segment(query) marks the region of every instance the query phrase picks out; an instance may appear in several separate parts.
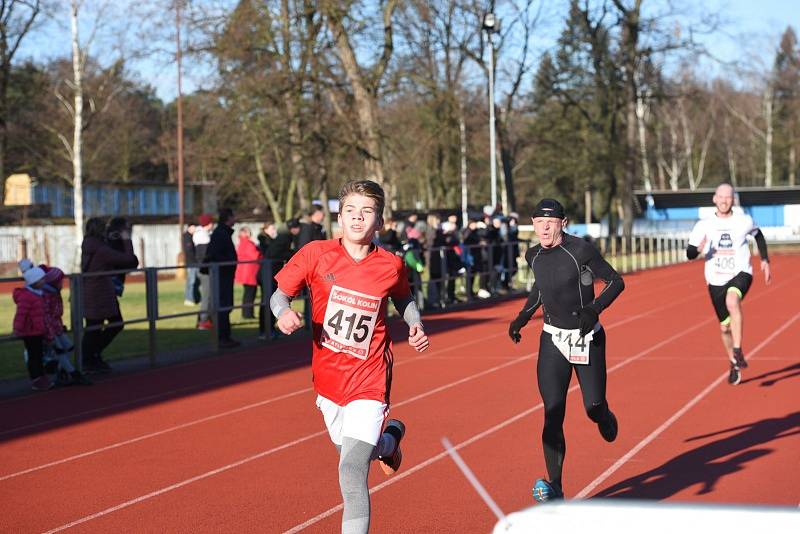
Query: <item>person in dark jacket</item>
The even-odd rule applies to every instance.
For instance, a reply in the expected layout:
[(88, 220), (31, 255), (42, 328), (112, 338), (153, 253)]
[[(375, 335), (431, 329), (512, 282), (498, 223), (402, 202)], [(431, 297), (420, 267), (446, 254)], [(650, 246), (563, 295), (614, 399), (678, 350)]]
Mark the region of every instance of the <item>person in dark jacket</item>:
[[(231, 338), (230, 314), (233, 303), (233, 292), (236, 263), (219, 266), (219, 298), (217, 314), (217, 325), (220, 348), (235, 348), (241, 344)], [(205, 253), (204, 263), (237, 262), (237, 254), (232, 238), (235, 217), (232, 210), (228, 208), (222, 208), (219, 212), (218, 224), (211, 234), (209, 243)]]
[(193, 235), (197, 226), (192, 222), (188, 224), (186, 229), (182, 235), (182, 246), (186, 276), (184, 298), (184, 304), (188, 306), (194, 306), (200, 301), (198, 273), (196, 251), (193, 239)]
[[(273, 277), (268, 288), (261, 280), (260, 283), (264, 297), (259, 308), (259, 338), (265, 339), (269, 336), (274, 339), (278, 336), (278, 331), (273, 323), (272, 330), (268, 335), (266, 321), (271, 316), (271, 312), (264, 303), (268, 302), (277, 287), (277, 283), (274, 277), (291, 257), (295, 251), (294, 244), (299, 235), (301, 223), (296, 219), (290, 219), (286, 224), (286, 231), (278, 232), (272, 224), (274, 231), (268, 234), (272, 239), (260, 241), (260, 246), (263, 246), (262, 253), (265, 259), (270, 260), (270, 265)], [(262, 272), (259, 271), (259, 278)]]
[[(111, 275), (100, 275), (96, 276), (83, 276), (83, 310), (87, 329), (83, 338), (82, 348), (84, 369), (88, 372), (106, 372), (112, 370), (102, 357), (103, 351), (123, 328), (122, 319), (114, 282)], [(130, 233), (126, 230), (122, 230), (119, 235), (122, 250), (115, 250), (106, 241), (106, 224), (102, 218), (92, 218), (87, 221), (85, 235), (81, 248), (81, 270), (84, 274), (125, 269), (135, 269), (139, 262), (134, 253)]]
[(327, 239), (326, 233), (322, 223), (324, 216), (324, 211), (321, 205), (314, 204), (308, 214), (309, 221), (300, 223), (300, 232), (297, 241), (296, 249), (298, 250), (311, 241)]
[(383, 228), (378, 231), (378, 243), (380, 247), (394, 254), (400, 254), (402, 249), (403, 245), (396, 230), (396, 224), (394, 220), (390, 218), (385, 219)]
[[(117, 251), (124, 252), (124, 242), (123, 235), (131, 236), (131, 228), (127, 220), (122, 217), (112, 217), (108, 223), (106, 229), (106, 241), (109, 246)], [(124, 274), (112, 275), (112, 280), (117, 298), (123, 295), (126, 275)]]
[[(208, 330), (212, 328), (213, 324), (208, 312), (210, 303), (211, 287), (207, 267), (200, 267), (197, 272), (198, 282), (198, 287), (200, 295), (199, 310), (197, 324), (197, 328), (201, 330)], [(199, 215), (198, 225), (195, 229), (192, 239), (195, 250), (195, 257), (198, 263), (204, 263), (205, 254), (210, 240), (210, 233), (213, 226), (213, 218), (207, 214)]]

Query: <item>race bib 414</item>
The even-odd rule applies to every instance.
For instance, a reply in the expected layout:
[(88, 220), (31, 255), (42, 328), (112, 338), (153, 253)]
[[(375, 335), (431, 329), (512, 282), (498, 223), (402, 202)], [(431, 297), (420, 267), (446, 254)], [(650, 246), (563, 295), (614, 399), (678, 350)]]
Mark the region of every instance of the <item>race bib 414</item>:
[(369, 295), (334, 285), (331, 289), (325, 314), (320, 342), (324, 346), (334, 351), (348, 354), (360, 359), (367, 359), (369, 355), (369, 348), (382, 302), (382, 298)]
[(549, 324), (545, 324), (543, 330), (551, 335), (551, 339), (556, 347), (571, 364), (586, 365), (590, 364), (589, 354), (590, 344), (593, 338), (594, 330), (582, 337), (580, 335), (580, 330), (576, 329), (561, 329)]

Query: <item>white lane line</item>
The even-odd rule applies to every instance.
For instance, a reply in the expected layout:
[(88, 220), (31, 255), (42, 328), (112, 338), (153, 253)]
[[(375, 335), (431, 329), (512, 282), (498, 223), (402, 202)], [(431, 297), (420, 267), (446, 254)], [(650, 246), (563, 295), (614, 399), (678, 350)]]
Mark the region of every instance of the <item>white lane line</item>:
[[(110, 508), (79, 519), (50, 531), (47, 533), (56, 532), (89, 521), (181, 487), (196, 481), (201, 480), (284, 449), (325, 434), (326, 430), (298, 438), (298, 439), (227, 465), (139, 497), (130, 500)], [(428, 396), (506, 367), (532, 357), (538, 353), (530, 353), (511, 361), (458, 380), (394, 404), (394, 406), (400, 406)], [(683, 331), (648, 349), (609, 369), (609, 373), (625, 365), (629, 362), (639, 358), (680, 336), (685, 335), (687, 331)], [(633, 316), (635, 318), (643, 317), (670, 306), (663, 306), (645, 313)], [(612, 324), (605, 328), (610, 330), (621, 324), (628, 323), (631, 317), (620, 322)], [(526, 415), (544, 406), (540, 404), (522, 413)], [(577, 384), (570, 388), (570, 393), (579, 387)], [(701, 323), (689, 330), (697, 329), (705, 323)], [(405, 476), (395, 476), (392, 480), (399, 480)], [(504, 426), (513, 422), (508, 420), (500, 425)], [(456, 446), (456, 450), (469, 443), (465, 443)], [(404, 473), (414, 472), (419, 469), (412, 469)], [(511, 419), (516, 420), (521, 416), (519, 415)], [(385, 486), (381, 485), (376, 487), (380, 489)], [(335, 509), (329, 513), (335, 513)]]
[[(577, 494), (574, 498), (579, 499), (584, 498), (626, 463), (642, 449), (654, 440), (694, 406), (716, 387), (727, 378), (729, 373), (725, 372), (717, 378), (702, 391), (689, 401), (649, 435), (641, 441)], [(752, 359), (756, 354), (790, 326), (800, 317), (800, 313), (798, 313), (765, 339), (755, 348), (748, 353), (748, 360)]]
[[(299, 395), (312, 392), (314, 388), (305, 388), (234, 409), (187, 422), (157, 431), (114, 443), (88, 451), (5, 475), (0, 476), (1, 481), (55, 466), (134, 443), (206, 422), (252, 409)], [(498, 335), (492, 335), (481, 339), (450, 346), (427, 355), (423, 355), (399, 362), (395, 366), (425, 358), (430, 358), (432, 355), (458, 349)], [(438, 388), (430, 392), (420, 395), (419, 398), (441, 390)], [(518, 362), (521, 358), (513, 358), (507, 365)], [(410, 401), (406, 400), (393, 406), (398, 406)], [(490, 372), (505, 366), (503, 365), (487, 371)]]
[[(538, 404), (515, 415), (480, 433), (475, 435), (453, 447), (455, 450), (459, 450), (502, 429), (527, 416), (543, 408), (543, 403)], [(704, 326), (712, 320), (707, 320), (679, 333), (675, 334), (653, 346), (630, 357), (607, 370), (608, 374), (612, 373), (634, 361), (684, 336), (688, 333)], [(447, 456), (446, 450), (414, 466), (395, 475), (390, 479), (370, 489), (370, 495), (409, 476)], [(341, 503), (284, 532), (284, 534), (293, 534), (302, 530), (341, 510), (343, 505)], [(579, 384), (575, 384), (568, 389), (568, 394), (579, 389)]]
[(0, 437), (48, 425), (61, 423), (83, 417), (133, 406), (138, 404), (188, 393), (192, 391), (200, 391), (206, 388), (228, 383), (232, 384), (237, 381), (250, 378), (256, 379), (261, 377), (263, 373), (277, 371), (293, 366), (302, 361), (302, 358), (296, 361), (288, 362), (258, 370), (240, 374), (201, 384), (196, 384), (122, 402), (103, 406), (99, 408), (78, 412), (65, 416), (46, 420), (27, 425), (0, 431)]
[[(290, 446), (324, 434), (327, 431), (321, 431), (280, 446), (208, 472), (137, 498), (127, 501), (116, 506), (77, 520), (48, 532), (57, 532), (85, 522), (162, 494), (190, 483), (244, 464)], [(711, 318), (688, 329), (682, 331), (608, 369), (609, 374), (669, 343), (709, 323)], [(503, 428), (543, 407), (542, 403), (533, 407), (453, 447), (458, 450)], [(383, 483), (369, 490), (371, 494), (439, 460), (448, 454), (443, 452), (419, 464)], [(674, 306), (688, 299), (683, 299), (650, 310), (642, 314), (638, 314), (616, 323), (610, 325), (605, 329), (609, 330), (632, 320), (644, 317)], [(316, 520), (312, 519), (303, 524), (307, 526), (316, 522), (342, 509), (340, 505), (320, 514)], [(568, 389), (569, 394), (578, 389), (580, 385), (576, 384)], [(394, 405), (398, 406), (411, 401), (407, 400)], [(515, 361), (521, 361), (530, 355), (526, 355)], [(510, 364), (495, 366), (502, 369)], [(462, 379), (456, 382), (463, 383), (466, 379)], [(428, 394), (420, 394), (420, 398)], [(771, 289), (777, 289), (776, 285)], [(444, 388), (440, 386), (439, 391)], [(287, 532), (296, 532), (291, 530)]]
[[(97, 518), (160, 495), (198, 481), (234, 468), (320, 436), (327, 434), (327, 429), (301, 437), (292, 441), (223, 466), (141, 496), (124, 502), (96, 513), (84, 517), (46, 532), (48, 534), (60, 531)], [(487, 374), (532, 357), (536, 353), (531, 353), (518, 358), (513, 362), (505, 363), (458, 380), (395, 404), (396, 407), (425, 397), (431, 394), (451, 388)]]
[(227, 411), (177, 425), (154, 432), (138, 436), (127, 440), (121, 441), (102, 447), (33, 467), (2, 476), (0, 476), (0, 481), (2, 481), (83, 458), (106, 451), (117, 448), (162, 435), (178, 430), (231, 415), (299, 395), (304, 393), (311, 392), (313, 388), (307, 388), (282, 395)]
[[(59, 465), (155, 437), (227, 416), (263, 406), (280, 400), (284, 400), (302, 394), (311, 392), (314, 388), (306, 388), (227, 411), (180, 424), (157, 431), (114, 443), (67, 457), (1, 476), (0, 482), (9, 479)], [(424, 354), (398, 362), (396, 366), (423, 359), (436, 359), (436, 355), (462, 348), (492, 338), (506, 336), (503, 332), (440, 349), (429, 354)], [(491, 368), (476, 376), (463, 379), (455, 384), (443, 386), (398, 403), (394, 403), (393, 406), (400, 406), (408, 402), (425, 397), (481, 375), (496, 371), (533, 355), (526, 355), (521, 358), (503, 358), (507, 363)], [(674, 302), (668, 305), (657, 308), (645, 313), (632, 316), (612, 324), (607, 329), (614, 328), (677, 304)]]
[(46, 532), (45, 534), (52, 534), (109, 514), (132, 505), (149, 499), (206, 478), (207, 478), (257, 459), (274, 453), (327, 433), (327, 429), (319, 432), (305, 436), (271, 449), (262, 452), (255, 455), (221, 467), (157, 490), (88, 516), (79, 519)]

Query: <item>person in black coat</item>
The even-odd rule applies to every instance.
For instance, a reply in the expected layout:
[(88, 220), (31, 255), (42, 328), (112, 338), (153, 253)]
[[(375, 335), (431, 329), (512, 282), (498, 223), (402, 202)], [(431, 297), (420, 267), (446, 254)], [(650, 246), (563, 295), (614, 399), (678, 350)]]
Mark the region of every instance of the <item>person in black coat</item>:
[(182, 235), (182, 249), (184, 257), (184, 265), (186, 265), (186, 276), (184, 298), (184, 304), (190, 306), (194, 306), (200, 301), (198, 273), (197, 265), (196, 249), (193, 240), (193, 235), (197, 226), (192, 222), (188, 224), (186, 229)]
[[(264, 297), (264, 302), (268, 302), (277, 286), (274, 276), (278, 273), (295, 251), (293, 244), (300, 233), (300, 222), (296, 219), (292, 219), (286, 222), (287, 231), (275, 232), (269, 239), (259, 240), (262, 254), (265, 260), (269, 260), (272, 272), (272, 279), (268, 288), (260, 278), (259, 279)], [(271, 312), (263, 302), (259, 309), (259, 337), (263, 339), (267, 337), (266, 319), (271, 318)], [(273, 338), (277, 337), (279, 332), (273, 324), (269, 335)], [(259, 277), (261, 276), (261, 271), (259, 271)]]
[(296, 249), (298, 250), (311, 241), (328, 239), (322, 223), (324, 216), (324, 211), (322, 206), (315, 204), (310, 210), (308, 216), (310, 222), (301, 222), (299, 234), (297, 240), (297, 245)]
[[(205, 253), (204, 263), (237, 262), (237, 254), (232, 238), (235, 217), (233, 211), (228, 208), (222, 208), (219, 212), (218, 224), (211, 234), (209, 243)], [(232, 348), (240, 344), (231, 338), (230, 314), (231, 310), (226, 308), (233, 306), (233, 292), (236, 263), (219, 266), (219, 308), (217, 312), (217, 326), (220, 346), (224, 348)]]

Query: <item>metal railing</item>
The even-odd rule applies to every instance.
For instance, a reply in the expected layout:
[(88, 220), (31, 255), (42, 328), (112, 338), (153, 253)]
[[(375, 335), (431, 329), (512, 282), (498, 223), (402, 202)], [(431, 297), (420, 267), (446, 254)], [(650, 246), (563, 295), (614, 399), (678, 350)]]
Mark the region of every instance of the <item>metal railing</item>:
[[(272, 339), (274, 320), (269, 305), (277, 262), (267, 259), (242, 262), (235, 261), (183, 266), (178, 265), (138, 269), (69, 274), (70, 330), (73, 338), (75, 364), (79, 371), (82, 367), (82, 343), (86, 333), (110, 327), (147, 323), (147, 356), (151, 367), (159, 364), (158, 322), (197, 315), (202, 310), (213, 318), (208, 348), (213, 352), (219, 351), (218, 314), (251, 306), (233, 302), (224, 306), (220, 302), (220, 269), (247, 263), (259, 263), (260, 299), (251, 305), (259, 308), (259, 334), (266, 342)], [(458, 254), (452, 245), (428, 249), (427, 276), (418, 278), (419, 287), (411, 286), (422, 311), (449, 307), (456, 303), (444, 297), (451, 283), (456, 294), (465, 296), (468, 304), (476, 299), (475, 282), (495, 296), (501, 293), (512, 295), (529, 290), (533, 282), (533, 273), (524, 261), (524, 256), (531, 243), (524, 241), (501, 243), (493, 246), (479, 245), (459, 245), (462, 251), (467, 250), (477, 260), (471, 265), (464, 265), (465, 254)], [(88, 326), (84, 325), (84, 288), (86, 279), (116, 275), (143, 276), (145, 291), (145, 313), (143, 317), (127, 318), (117, 322)], [(668, 265), (685, 261), (686, 239), (640, 236), (627, 240), (620, 238), (601, 238), (594, 243), (614, 268), (624, 273)], [(207, 268), (209, 277), (210, 293), (208, 309), (162, 314), (159, 308), (158, 273), (182, 270), (191, 268)], [(305, 319), (305, 329), (311, 329), (311, 309), (308, 292), (294, 300), (302, 300)], [(23, 282), (22, 277), (0, 278), (0, 282)], [(430, 276), (431, 264), (438, 261), (438, 276)], [(0, 343), (19, 339), (13, 335), (0, 336)], [(431, 297), (438, 297), (437, 301), (431, 303)]]

